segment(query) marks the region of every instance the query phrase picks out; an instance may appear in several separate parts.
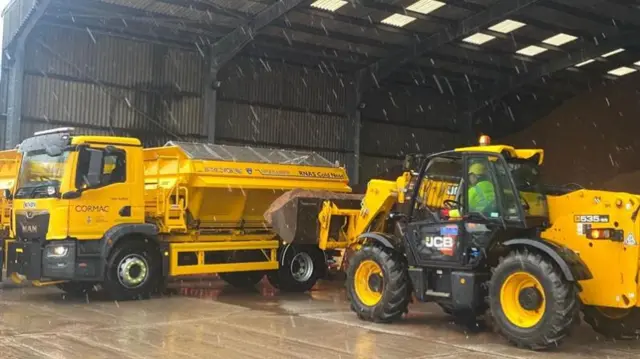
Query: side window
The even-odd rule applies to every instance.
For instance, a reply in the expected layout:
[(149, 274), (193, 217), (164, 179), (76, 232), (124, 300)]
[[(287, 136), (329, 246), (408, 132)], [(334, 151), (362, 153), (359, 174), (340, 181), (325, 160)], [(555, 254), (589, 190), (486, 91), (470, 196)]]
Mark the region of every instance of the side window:
[(475, 156), (467, 159), (467, 164), (466, 189), (467, 191), (465, 208), (470, 212), (480, 213), (489, 218), (496, 218), (500, 216), (496, 195), (496, 187), (500, 188), (500, 185), (496, 186), (496, 182), (492, 175), (492, 167), (500, 158), (492, 156)]
[(495, 175), (502, 192), (502, 206), (505, 212), (503, 216), (506, 220), (512, 219), (519, 220), (518, 205), (518, 201), (517, 194), (514, 194), (510, 179), (510, 170), (502, 160), (494, 161)]
[(462, 179), (463, 167), (463, 163), (461, 158), (436, 157), (430, 160), (424, 174), (417, 187), (416, 192), (416, 198), (414, 212), (418, 220), (425, 220), (433, 217), (430, 213), (436, 213), (445, 208), (449, 208), (444, 204), (448, 200), (456, 201), (458, 198), (458, 194)]
[(126, 169), (125, 152), (116, 152), (108, 154), (104, 157), (104, 161), (102, 173), (102, 182), (104, 185), (116, 183), (120, 183), (125, 182), (126, 178)]
[(121, 151), (107, 152), (100, 149), (89, 148), (87, 149), (82, 149), (79, 154), (76, 178), (76, 188), (81, 189), (100, 187), (115, 183), (125, 182), (126, 178), (126, 168), (125, 153)]

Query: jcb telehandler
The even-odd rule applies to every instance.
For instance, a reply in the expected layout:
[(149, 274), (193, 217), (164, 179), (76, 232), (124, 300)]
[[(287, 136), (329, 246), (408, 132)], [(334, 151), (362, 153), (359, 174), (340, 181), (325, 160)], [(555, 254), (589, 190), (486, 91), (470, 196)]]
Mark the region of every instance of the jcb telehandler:
[(62, 128), (37, 133), (23, 141), (18, 148), (22, 159), (15, 192), (6, 191), (5, 198), (12, 198), (14, 206), (13, 219), (16, 237), (8, 242), (7, 274), (13, 278), (30, 280), (37, 285), (54, 284), (69, 293), (82, 293), (100, 286), (116, 300), (145, 297), (162, 287), (169, 279), (187, 275), (219, 274), (222, 279), (235, 286), (253, 286), (266, 275), (271, 283), (282, 291), (299, 292), (309, 290), (326, 271), (326, 253), (315, 243), (289, 243), (280, 239), (264, 221), (263, 213), (282, 193), (294, 189), (351, 193), (345, 170), (315, 153), (195, 143), (171, 143), (159, 148), (143, 148), (138, 139), (120, 137), (75, 135), (72, 129)]
[(461, 317), (477, 317), (489, 311), (498, 331), (515, 345), (533, 349), (542, 349), (559, 344), (579, 318), (580, 308), (584, 309), (585, 320), (601, 333), (616, 337), (630, 337), (640, 326), (638, 315), (638, 216), (640, 197), (631, 194), (570, 189), (551, 190), (540, 182), (540, 166), (543, 161), (543, 150), (518, 149), (502, 145), (489, 146), (484, 136), (482, 146), (463, 148), (421, 157), (408, 157), (405, 173), (395, 181), (371, 180), (360, 206), (345, 207), (325, 199), (317, 216), (318, 228), (300, 226), (300, 218), (313, 216), (298, 210), (297, 217), (269, 213), (268, 218), (278, 233), (280, 228), (297, 228), (294, 237), (317, 237), (319, 242), (338, 243), (354, 251), (348, 259), (346, 289), (352, 308), (361, 319), (378, 322), (388, 322), (400, 318), (408, 309), (412, 296), (421, 301), (437, 302), (447, 313)]

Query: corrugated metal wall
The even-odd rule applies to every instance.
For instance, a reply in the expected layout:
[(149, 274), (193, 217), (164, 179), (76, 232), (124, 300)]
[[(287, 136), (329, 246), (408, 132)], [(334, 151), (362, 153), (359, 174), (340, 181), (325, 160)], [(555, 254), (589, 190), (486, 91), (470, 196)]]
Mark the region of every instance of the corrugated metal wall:
[(405, 155), (411, 153), (432, 153), (452, 149), (459, 146), (468, 144), (471, 139), (467, 130), (469, 126), (456, 117), (456, 106), (451, 100), (437, 93), (425, 89), (405, 88), (401, 87), (377, 91), (363, 98), (365, 106), (361, 114), (361, 178), (366, 179), (384, 175), (389, 168), (401, 165)]
[(147, 145), (162, 144), (168, 140), (198, 141), (203, 139), (202, 106), (202, 77), (203, 59), (199, 52), (176, 49), (83, 31), (74, 31), (52, 27), (37, 27), (31, 41), (27, 45), (23, 98), (21, 137), (31, 135), (34, 131), (66, 125), (75, 126), (80, 133), (115, 134), (140, 137)]
[[(21, 137), (30, 136), (34, 131), (63, 126), (74, 126), (81, 133), (125, 135), (138, 137), (147, 145), (161, 145), (170, 140), (206, 141), (207, 125), (205, 120), (203, 95), (206, 61), (198, 50), (191, 51), (84, 31), (75, 31), (46, 26), (38, 26), (27, 46), (23, 98)], [(347, 113), (347, 98), (354, 85), (344, 75), (333, 73), (320, 68), (311, 68), (258, 58), (239, 56), (226, 65), (217, 76), (222, 85), (217, 92), (216, 142), (264, 147), (276, 147), (315, 151), (333, 161), (352, 167), (355, 128)], [(398, 165), (405, 153), (441, 151), (465, 143), (458, 124), (454, 120), (452, 106), (438, 94), (414, 90), (377, 91), (364, 98), (366, 106), (361, 112), (361, 183), (392, 166)], [(2, 81), (0, 91), (2, 110), (6, 113), (6, 81)], [(4, 135), (5, 120), (0, 118), (0, 129)]]
[(270, 61), (256, 58), (238, 57), (225, 67), (218, 77), (222, 84), (218, 97), (216, 127), (216, 138), (223, 143), (273, 147), (275, 146), (316, 151), (331, 160), (346, 164), (353, 151), (353, 129), (347, 118), (346, 111), (346, 93), (348, 85), (341, 76), (316, 69)]
[(6, 12), (3, 18), (3, 32), (2, 36), (3, 40), (3, 46), (7, 46), (11, 40), (15, 37), (18, 32), (23, 26), (26, 20), (33, 12), (38, 4), (38, 0), (22, 0), (10, 2), (6, 8)]

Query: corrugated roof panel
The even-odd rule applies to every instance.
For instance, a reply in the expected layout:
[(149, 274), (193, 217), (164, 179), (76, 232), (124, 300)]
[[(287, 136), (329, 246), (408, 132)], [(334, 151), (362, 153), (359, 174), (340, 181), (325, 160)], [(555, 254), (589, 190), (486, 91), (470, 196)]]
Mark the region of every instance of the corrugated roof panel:
[(209, 2), (224, 8), (246, 13), (251, 14), (256, 14), (265, 9), (270, 5), (260, 2), (247, 1), (229, 0), (210, 0)]

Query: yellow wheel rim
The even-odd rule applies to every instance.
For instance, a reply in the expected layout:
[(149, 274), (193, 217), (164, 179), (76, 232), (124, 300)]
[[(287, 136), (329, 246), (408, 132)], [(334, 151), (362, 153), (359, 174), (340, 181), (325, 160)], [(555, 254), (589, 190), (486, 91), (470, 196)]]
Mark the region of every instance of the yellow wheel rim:
[(375, 262), (371, 260), (366, 260), (361, 262), (356, 271), (354, 277), (354, 286), (356, 294), (362, 303), (367, 306), (374, 306), (382, 299), (383, 276), (381, 267)]
[[(531, 328), (538, 324), (542, 319), (544, 315), (546, 306), (546, 300), (543, 287), (536, 277), (526, 272), (517, 272), (510, 275), (504, 282), (500, 291), (500, 300), (503, 311), (506, 317), (512, 324), (522, 328)], [(532, 305), (530, 302), (525, 308), (521, 300), (523, 295), (534, 292), (531, 288), (535, 289), (538, 295), (537, 302)]]

